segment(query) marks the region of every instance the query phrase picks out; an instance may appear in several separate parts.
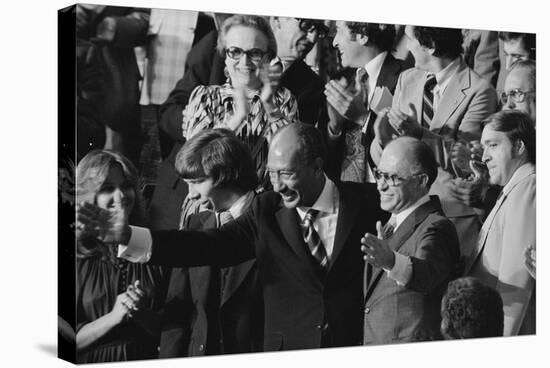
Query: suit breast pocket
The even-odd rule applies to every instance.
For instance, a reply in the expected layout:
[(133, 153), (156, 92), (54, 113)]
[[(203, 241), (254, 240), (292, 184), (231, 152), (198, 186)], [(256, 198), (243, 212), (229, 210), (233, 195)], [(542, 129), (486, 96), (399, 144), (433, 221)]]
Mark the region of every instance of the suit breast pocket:
[(264, 351), (279, 351), (283, 350), (283, 335), (279, 333), (267, 333), (265, 337), (264, 347)]

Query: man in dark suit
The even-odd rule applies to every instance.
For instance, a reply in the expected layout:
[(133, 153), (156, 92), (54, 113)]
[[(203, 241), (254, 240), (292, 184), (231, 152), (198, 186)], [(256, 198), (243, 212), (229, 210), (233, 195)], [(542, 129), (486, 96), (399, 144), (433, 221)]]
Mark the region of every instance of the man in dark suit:
[[(159, 353), (160, 358), (255, 352), (263, 350), (263, 299), (257, 264), (255, 258), (231, 267), (223, 268), (209, 266), (173, 269), (164, 312)], [(251, 155), (246, 145), (231, 132), (225, 129), (203, 130), (189, 140), (180, 151), (176, 159), (176, 170), (189, 186), (190, 196), (200, 202), (210, 202), (214, 211), (204, 211), (190, 216), (182, 228), (197, 230), (217, 228), (230, 221), (241, 216), (251, 205), (255, 197), (254, 191), (258, 181)]]
[(367, 232), (375, 232), (375, 221), (386, 217), (379, 207), (379, 197), (371, 184), (343, 183), (337, 186), (324, 173), (322, 167), (326, 154), (321, 133), (313, 126), (297, 122), (281, 129), (270, 144), (267, 166), (274, 190), (259, 195), (245, 214), (218, 229), (201, 232), (195, 231), (150, 231), (120, 223), (115, 216), (106, 221), (101, 221), (100, 209), (88, 204), (78, 209), (78, 227), (94, 232), (96, 224), (102, 230), (102, 239), (129, 245), (120, 249), (121, 256), (132, 261), (159, 263), (177, 266), (189, 266), (209, 264), (223, 266), (235, 264), (256, 257), (263, 286), (265, 310), (264, 339), (264, 351), (360, 345), (363, 316), (362, 307), (362, 272), (364, 264), (359, 246), (361, 237)]
[(393, 214), (384, 228), (377, 222), (377, 236), (367, 233), (362, 240), (366, 261), (364, 287), (364, 344), (382, 344), (413, 341), (439, 339), (441, 297), (448, 283), (456, 274), (456, 266), (459, 259), (458, 239), (453, 223), (444, 216), (437, 196), (429, 196), (428, 192), (437, 175), (437, 164), (433, 152), (425, 143), (410, 137), (402, 137), (393, 141), (385, 148), (378, 167), (374, 172), (381, 198), (381, 207)]
[(374, 136), (373, 126), (379, 110), (386, 106), (383, 101), (385, 96), (386, 104), (391, 104), (391, 100), (399, 75), (406, 67), (402, 61), (394, 58), (391, 53), (396, 32), (395, 25), (339, 21), (336, 24), (337, 29), (333, 44), (340, 53), (342, 66), (348, 68), (357, 68), (355, 81), (349, 82), (344, 79), (331, 81), (327, 84), (325, 92), (328, 105), (328, 129), (329, 155), (328, 170), (329, 176), (345, 181), (366, 182), (374, 182), (371, 170), (374, 166), (369, 154), (369, 148)]
[[(182, 202), (187, 194), (187, 187), (178, 178), (174, 168), (175, 156), (185, 141), (182, 131), (182, 112), (188, 102), (191, 92), (199, 85), (219, 85), (224, 83), (226, 79), (224, 72), (225, 63), (224, 58), (216, 49), (218, 31), (214, 30), (208, 34), (192, 48), (188, 56), (184, 75), (161, 107), (159, 125), (162, 131), (176, 143), (167, 158), (159, 166), (158, 179), (149, 210), (151, 224), (154, 229), (174, 229), (179, 228)], [(318, 120), (319, 111), (323, 109), (322, 81), (303, 60), (317, 40), (318, 36), (323, 30), (321, 21), (307, 21), (291, 18), (275, 17), (270, 20), (278, 46), (278, 53), (283, 61), (284, 71), (280, 80), (280, 85), (290, 90), (297, 100), (300, 121), (313, 124)], [(284, 37), (288, 38), (289, 42), (283, 41)]]

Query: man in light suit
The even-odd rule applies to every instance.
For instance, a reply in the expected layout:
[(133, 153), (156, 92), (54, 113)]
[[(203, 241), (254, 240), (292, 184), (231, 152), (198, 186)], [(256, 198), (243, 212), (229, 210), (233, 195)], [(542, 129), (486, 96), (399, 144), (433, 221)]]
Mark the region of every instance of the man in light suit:
[(534, 124), (527, 114), (517, 111), (502, 111), (489, 117), (483, 132), (481, 142), (484, 148), (482, 160), (487, 165), (491, 184), (503, 186), (502, 193), (483, 225), (476, 248), (466, 265), (466, 275), (476, 277), (489, 286), (495, 288), (502, 296), (504, 311), (504, 336), (535, 333), (535, 315), (534, 288), (535, 284), (524, 265), (524, 252), (527, 247), (535, 247), (536, 243), (536, 141)]
[(462, 47), (462, 31), (455, 29), (407, 26), (405, 31), (407, 39), (407, 46), (415, 58), (415, 68), (403, 72), (398, 81), (391, 109), (387, 114), (383, 114), (375, 125), (376, 135), (375, 141), (371, 146), (371, 153), (376, 163), (384, 146), (396, 135), (406, 135), (415, 137), (425, 142), (432, 148), (439, 166), (437, 179), (430, 192), (439, 196), (444, 212), (454, 223), (459, 237), (462, 255), (466, 256), (470, 254), (477, 240), (477, 234), (481, 225), (479, 214), (475, 209), (454, 198), (450, 191), (453, 179), (457, 177), (468, 177), (471, 173), (469, 168), (456, 165), (450, 159), (451, 148), (456, 141), (467, 142), (480, 139), (481, 133), (481, 121), (496, 110), (497, 100), (495, 89), (466, 65), (461, 57)]
[(379, 97), (385, 88), (389, 94), (393, 94), (399, 75), (406, 67), (402, 60), (394, 58), (391, 52), (396, 32), (395, 25), (371, 23), (337, 21), (333, 45), (339, 50), (342, 67), (357, 69), (355, 81), (349, 83), (343, 79), (330, 81), (325, 88), (328, 113), (327, 134), (329, 146), (329, 160), (327, 170), (329, 176), (341, 181), (374, 182), (371, 170), (374, 166), (369, 154), (369, 148), (374, 136), (373, 124), (377, 116), (377, 107), (373, 97)]
[(364, 277), (364, 344), (379, 344), (440, 339), (440, 312), (441, 299), (448, 282), (456, 276), (456, 268), (459, 258), (459, 248), (457, 235), (453, 223), (444, 216), (437, 196), (427, 195), (437, 175), (437, 163), (429, 147), (423, 142), (411, 137), (401, 137), (393, 141), (385, 148), (378, 167), (374, 172), (381, 198), (381, 208), (393, 214), (384, 228), (377, 222), (377, 235), (366, 234), (362, 241), (366, 262)]
[(327, 178), (322, 169), (326, 155), (322, 135), (314, 126), (298, 122), (282, 128), (272, 140), (268, 156), (267, 167), (274, 190), (259, 194), (246, 213), (218, 229), (205, 231), (150, 231), (142, 228), (130, 227), (115, 216), (102, 220), (102, 210), (89, 204), (78, 208), (78, 226), (97, 235), (94, 227), (98, 225), (103, 239), (129, 245), (120, 249), (122, 257), (135, 261), (181, 266), (215, 265), (222, 266), (233, 265), (255, 257), (262, 282), (265, 309), (264, 350), (268, 351), (360, 345), (363, 318), (362, 305), (362, 276), (364, 264), (359, 246), (360, 239), (367, 232), (375, 232), (375, 222), (386, 217), (379, 207), (379, 196), (372, 184), (344, 183), (337, 185)]

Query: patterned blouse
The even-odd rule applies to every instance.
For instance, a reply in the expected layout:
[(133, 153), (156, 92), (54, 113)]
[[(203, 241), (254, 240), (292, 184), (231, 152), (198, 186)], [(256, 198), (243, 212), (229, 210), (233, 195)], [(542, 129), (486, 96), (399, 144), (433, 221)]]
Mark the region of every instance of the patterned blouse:
[[(235, 134), (247, 144), (255, 161), (258, 176), (263, 179), (267, 157), (268, 145), (275, 132), (283, 126), (298, 120), (298, 106), (295, 98), (287, 88), (279, 88), (274, 95), (275, 110), (268, 116), (260, 98), (261, 91), (257, 91), (250, 102), (250, 108), (248, 116)], [(227, 124), (230, 120), (234, 113), (233, 87), (228, 83), (222, 85), (198, 86), (193, 90), (188, 104), (183, 113), (183, 122), (182, 126), (183, 136), (189, 139), (204, 129), (219, 128), (229, 128)]]

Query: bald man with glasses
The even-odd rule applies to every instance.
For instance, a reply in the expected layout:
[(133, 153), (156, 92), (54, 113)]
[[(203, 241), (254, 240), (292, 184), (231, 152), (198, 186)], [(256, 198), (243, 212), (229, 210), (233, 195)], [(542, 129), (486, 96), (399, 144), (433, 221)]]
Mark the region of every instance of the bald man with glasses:
[(402, 137), (394, 140), (384, 149), (378, 166), (373, 172), (380, 195), (381, 208), (391, 213), (391, 218), (384, 226), (378, 221), (376, 235), (368, 233), (361, 239), (365, 262), (364, 281), (364, 344), (384, 344), (442, 339), (439, 331), (440, 321), (440, 302), (448, 282), (456, 276), (459, 257), (458, 237), (454, 225), (443, 213), (438, 197), (427, 195), (437, 175), (437, 164), (434, 154), (426, 143), (411, 137)]

